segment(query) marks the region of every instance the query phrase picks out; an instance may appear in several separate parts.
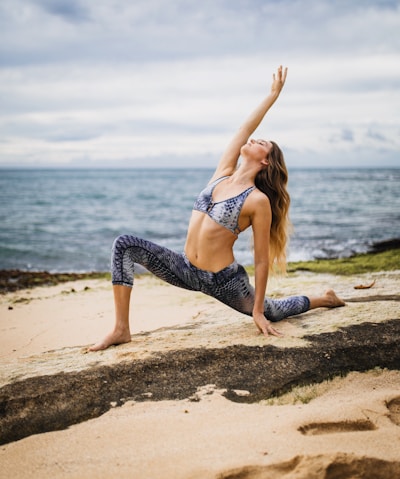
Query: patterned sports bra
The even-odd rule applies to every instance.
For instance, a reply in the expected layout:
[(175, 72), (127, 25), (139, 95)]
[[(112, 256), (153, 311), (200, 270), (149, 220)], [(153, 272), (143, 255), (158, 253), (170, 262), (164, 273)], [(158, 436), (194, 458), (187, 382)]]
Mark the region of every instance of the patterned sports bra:
[(241, 231), (238, 225), (239, 216), (244, 203), (249, 194), (255, 189), (255, 186), (250, 187), (238, 195), (232, 198), (217, 202), (214, 202), (212, 198), (213, 191), (216, 185), (228, 177), (226, 176), (216, 180), (208, 185), (199, 195), (192, 209), (205, 213), (218, 224), (226, 228), (237, 236), (238, 236)]

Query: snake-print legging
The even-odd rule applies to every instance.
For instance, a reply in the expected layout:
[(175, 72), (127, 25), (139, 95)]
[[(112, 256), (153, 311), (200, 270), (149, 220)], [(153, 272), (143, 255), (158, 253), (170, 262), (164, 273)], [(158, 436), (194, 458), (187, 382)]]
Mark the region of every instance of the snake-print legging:
[[(199, 269), (190, 263), (184, 253), (177, 253), (149, 241), (130, 235), (120, 235), (113, 243), (111, 265), (112, 271), (112, 284), (132, 287), (134, 279), (134, 266), (137, 262), (159, 278), (175, 286), (194, 291), (200, 291), (215, 298), (223, 303), (244, 314), (251, 316), (254, 303), (254, 289), (244, 268), (236, 261), (222, 270), (216, 273)], [(287, 317), (300, 314), (309, 310), (310, 306), (309, 298), (305, 296), (293, 296), (283, 299), (277, 299), (265, 298), (265, 309), (264, 314), (269, 321), (279, 321)]]

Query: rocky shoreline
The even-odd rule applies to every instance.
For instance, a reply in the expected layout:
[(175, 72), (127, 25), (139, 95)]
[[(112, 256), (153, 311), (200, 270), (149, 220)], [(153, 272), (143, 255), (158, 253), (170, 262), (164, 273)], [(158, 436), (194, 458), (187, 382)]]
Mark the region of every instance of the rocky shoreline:
[[(66, 273), (52, 273), (45, 271), (4, 270), (0, 270), (0, 294), (4, 294), (8, 292), (19, 291), (17, 290), (41, 286), (50, 286), (65, 282), (83, 279), (95, 279), (99, 278), (110, 277), (110, 274), (106, 272)], [(379, 253), (400, 249), (400, 239), (396, 238), (388, 240), (373, 243), (368, 252), (364, 255), (353, 255), (352, 257), (373, 255)], [(330, 260), (335, 262), (335, 257)], [(296, 263), (291, 264), (295, 266)], [(297, 269), (294, 267), (294, 271)]]
[(71, 281), (75, 281), (83, 279), (92, 279), (103, 278), (107, 276), (107, 273), (96, 272), (82, 273), (50, 273), (46, 271), (33, 271), (11, 270), (0, 270), (0, 294), (41, 286), (51, 286)]

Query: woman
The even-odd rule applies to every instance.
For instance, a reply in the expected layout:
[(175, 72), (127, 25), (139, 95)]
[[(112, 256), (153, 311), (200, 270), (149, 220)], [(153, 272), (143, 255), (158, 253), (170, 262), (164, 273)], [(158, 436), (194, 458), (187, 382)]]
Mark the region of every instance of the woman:
[[(135, 262), (169, 283), (189, 290), (201, 291), (221, 301), (234, 309), (252, 317), (259, 331), (265, 335), (282, 336), (273, 326), (273, 322), (320, 307), (341, 307), (345, 303), (330, 290), (320, 297), (295, 296), (275, 301), (265, 296), (268, 276), (275, 264), (284, 271), (290, 197), (286, 190), (287, 172), (282, 153), (277, 145), (270, 141), (249, 139), (279, 95), (285, 83), (287, 72), (280, 67), (274, 75), (270, 94), (266, 97), (236, 133), (225, 151), (210, 182), (196, 200), (189, 225), (184, 253), (180, 254), (131, 235), (120, 236), (114, 242), (112, 254), (112, 278), (116, 316), (114, 329), (101, 341), (89, 349), (93, 351), (101, 350), (113, 345), (129, 342), (131, 338), (129, 326), (129, 307)], [(233, 246), (239, 233), (252, 226), (254, 245), (255, 289), (251, 286), (244, 268), (236, 263), (233, 252)], [(239, 156), (242, 160), (238, 169)]]

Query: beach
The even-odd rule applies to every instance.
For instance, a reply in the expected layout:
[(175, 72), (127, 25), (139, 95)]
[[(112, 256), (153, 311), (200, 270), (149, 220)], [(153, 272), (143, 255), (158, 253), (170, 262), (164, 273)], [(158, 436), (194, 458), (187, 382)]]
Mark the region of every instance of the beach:
[[(300, 272), (269, 280), (269, 292), (277, 297), (299, 294), (316, 295), (331, 287), (347, 302), (345, 307), (330, 310), (318, 309), (275, 325), (285, 336), (266, 338), (258, 334), (251, 319), (202, 294), (174, 288), (149, 275), (138, 276), (135, 281), (131, 318), (132, 342), (97, 353), (88, 352), (87, 348), (109, 331), (113, 319), (112, 288), (106, 279), (85, 279), (5, 293), (0, 298), (0, 353), (1, 357), (0, 398), (4, 418), (9, 414), (11, 423), (4, 420), (1, 434), (8, 437), (0, 447), (0, 468), (2, 477), (67, 478), (96, 477), (143, 478), (337, 478), (356, 477), (391, 478), (400, 476), (400, 356), (397, 345), (400, 334), (400, 274), (399, 270), (346, 276)], [(372, 285), (369, 289), (354, 287)]]

